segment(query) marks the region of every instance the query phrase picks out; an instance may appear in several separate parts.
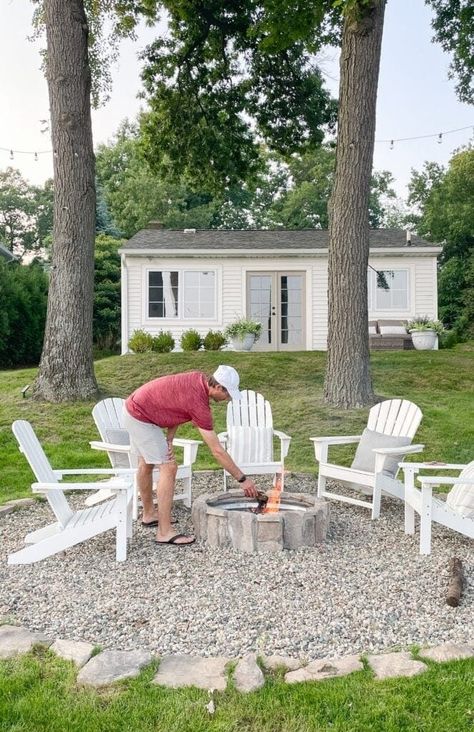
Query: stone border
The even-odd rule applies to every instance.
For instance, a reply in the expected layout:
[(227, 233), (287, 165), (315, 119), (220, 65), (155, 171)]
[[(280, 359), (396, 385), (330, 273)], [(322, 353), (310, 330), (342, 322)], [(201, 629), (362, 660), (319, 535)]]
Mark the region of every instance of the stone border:
[[(38, 643), (47, 646), (60, 657), (74, 662), (79, 669), (77, 683), (97, 687), (105, 686), (121, 680), (138, 676), (142, 668), (159, 658), (148, 652), (140, 650), (129, 651), (105, 650), (94, 655), (94, 646), (90, 643), (57, 639), (53, 641), (40, 633), (33, 633), (20, 626), (0, 625), (0, 659), (6, 659), (28, 652)], [(210, 694), (215, 690), (225, 690), (230, 676), (238, 692), (247, 693), (261, 688), (265, 682), (265, 676), (259, 664), (255, 652), (238, 659), (223, 657), (203, 657), (183, 655), (161, 656), (159, 669), (151, 683), (173, 688), (192, 686), (209, 690)], [(284, 656), (263, 656), (262, 661), (265, 671), (285, 669), (285, 683), (295, 683), (305, 681), (317, 681), (347, 675), (365, 668), (360, 656), (353, 655), (335, 659), (318, 659), (307, 663), (302, 660)], [(429, 668), (423, 661), (414, 659), (409, 651), (402, 651), (375, 655), (361, 654), (377, 680), (396, 677), (420, 675)], [(417, 654), (420, 658), (438, 662), (444, 662), (474, 657), (474, 641), (465, 644), (447, 643), (427, 649), (423, 649)]]

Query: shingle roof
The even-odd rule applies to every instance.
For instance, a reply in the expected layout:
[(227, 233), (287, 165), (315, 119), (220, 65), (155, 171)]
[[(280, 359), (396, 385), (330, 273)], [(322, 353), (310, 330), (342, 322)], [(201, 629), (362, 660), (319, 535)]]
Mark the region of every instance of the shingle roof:
[[(328, 245), (328, 230), (322, 230), (217, 230), (174, 230), (159, 228), (145, 228), (136, 233), (121, 249), (126, 250), (189, 250), (202, 249), (227, 250), (231, 249), (252, 250), (279, 249), (283, 250), (316, 249), (325, 249)], [(372, 229), (370, 233), (370, 248), (398, 248), (407, 246), (406, 231), (398, 229)], [(437, 246), (413, 234), (411, 234), (411, 247), (430, 247)]]

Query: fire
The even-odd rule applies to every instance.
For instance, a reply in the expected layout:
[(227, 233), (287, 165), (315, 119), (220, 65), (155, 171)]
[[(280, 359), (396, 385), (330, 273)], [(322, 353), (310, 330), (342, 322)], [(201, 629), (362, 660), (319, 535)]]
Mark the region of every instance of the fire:
[(283, 484), (284, 482), (282, 473), (276, 473), (273, 482), (273, 489), (269, 492), (268, 501), (262, 513), (275, 513), (279, 512), (280, 507), (281, 495), (283, 488)]

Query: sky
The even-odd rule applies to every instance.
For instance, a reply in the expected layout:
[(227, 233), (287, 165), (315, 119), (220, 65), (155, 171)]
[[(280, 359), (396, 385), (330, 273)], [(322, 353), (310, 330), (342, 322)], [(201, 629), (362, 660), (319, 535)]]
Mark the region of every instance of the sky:
[[(454, 89), (454, 82), (448, 79), (449, 56), (442, 51), (439, 45), (431, 42), (430, 11), (421, 0), (387, 0), (377, 103), (377, 120), (374, 165), (375, 170), (389, 170), (395, 178), (394, 188), (400, 197), (406, 197), (411, 168), (420, 171), (425, 161), (435, 161), (445, 166), (455, 150), (474, 138), (474, 107), (458, 102)], [(30, 0), (0, 0), (0, 170), (13, 165), (31, 183), (40, 184), (53, 175), (50, 135), (42, 131), (49, 116), (47, 85), (41, 70), (40, 42), (30, 42), (33, 6)], [(92, 116), (94, 144), (106, 142), (112, 138), (121, 121), (127, 117), (133, 119), (144, 102), (136, 99), (141, 87), (138, 54), (154, 36), (153, 29), (142, 28), (137, 41), (124, 41), (113, 74), (114, 82), (110, 101)], [(337, 51), (330, 51), (321, 58), (321, 65), (328, 85), (333, 94), (337, 95), (338, 63)], [(404, 141), (399, 138), (419, 138)]]

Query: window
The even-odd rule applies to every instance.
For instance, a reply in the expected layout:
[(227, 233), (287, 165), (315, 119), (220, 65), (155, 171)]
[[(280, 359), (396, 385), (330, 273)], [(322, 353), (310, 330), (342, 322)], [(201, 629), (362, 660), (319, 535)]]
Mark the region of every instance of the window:
[(369, 269), (369, 310), (387, 310), (404, 311), (409, 309), (408, 286), (408, 270), (389, 270), (379, 271), (387, 285), (387, 289), (376, 275), (378, 274), (375, 270)]
[(178, 277), (179, 273), (175, 271), (167, 272), (149, 272), (149, 302), (148, 313), (149, 317), (158, 318), (172, 318), (178, 316)]
[(204, 271), (185, 270), (181, 271), (149, 271), (148, 276), (148, 317), (156, 318), (211, 319), (216, 317), (216, 273), (212, 271)]

